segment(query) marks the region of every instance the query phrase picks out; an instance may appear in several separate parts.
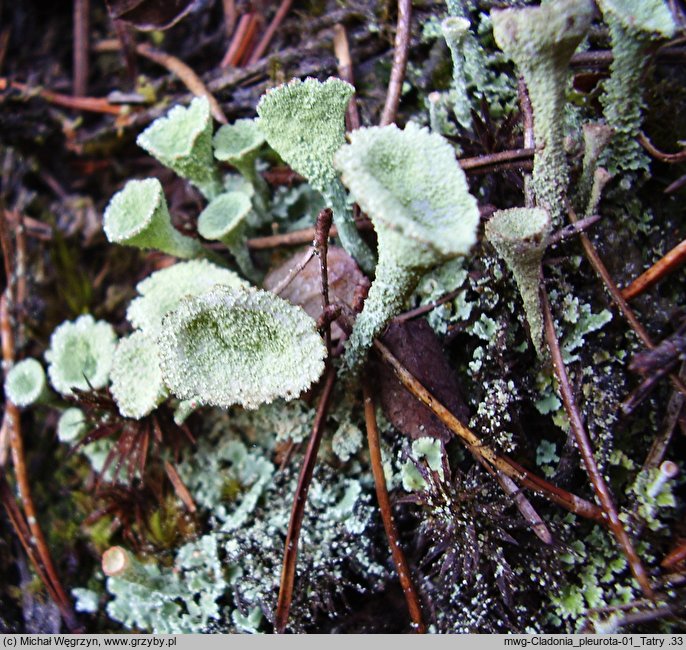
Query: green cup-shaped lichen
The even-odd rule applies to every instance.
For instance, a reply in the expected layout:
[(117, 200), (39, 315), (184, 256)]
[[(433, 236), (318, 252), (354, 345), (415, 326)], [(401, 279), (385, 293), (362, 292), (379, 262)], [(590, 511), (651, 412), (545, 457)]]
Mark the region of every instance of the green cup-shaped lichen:
[(265, 142), (265, 138), (259, 128), (255, 119), (241, 119), (230, 125), (224, 125), (218, 130), (213, 139), (214, 155), (218, 160), (227, 162), (234, 166), (253, 188), (255, 208), (259, 215), (262, 222), (268, 220), (267, 203), (269, 191), (265, 181), (256, 169), (256, 160), (260, 149)]
[(247, 248), (245, 234), (248, 216), (252, 208), (252, 204), (248, 196), (240, 192), (228, 192), (220, 195), (211, 201), (199, 216), (198, 223), (198, 231), (201, 236), (210, 240), (218, 240), (225, 244), (235, 259), (243, 273), (248, 277), (255, 280), (257, 275)]
[(441, 24), (442, 33), (451, 52), (453, 67), (453, 87), (455, 98), (453, 108), (457, 121), (466, 129), (472, 129), (471, 106), (467, 90), (467, 82), (465, 74), (465, 55), (463, 50), (466, 39), (470, 32), (470, 22), (466, 18), (448, 17)]
[(551, 220), (547, 211), (540, 208), (515, 208), (495, 212), (485, 227), (486, 236), (512, 272), (521, 295), (532, 341), (539, 355), (544, 355), (543, 338), (543, 320), (539, 293), (541, 281), (541, 262), (551, 233)]
[(85, 415), (81, 409), (75, 407), (71, 407), (63, 411), (58, 422), (57, 429), (57, 434), (60, 441), (67, 444), (74, 442), (86, 432), (87, 426)]
[(212, 122), (209, 103), (206, 97), (196, 97), (188, 107), (176, 106), (170, 110), (168, 114), (156, 120), (142, 133), (138, 136), (137, 143), (150, 154), (182, 177), (187, 179), (197, 187), (207, 199), (212, 199), (222, 191), (220, 175), (212, 154)]
[(152, 274), (140, 282), (136, 288), (140, 295), (131, 302), (127, 311), (127, 318), (133, 326), (140, 329), (152, 338), (156, 338), (161, 331), (163, 316), (177, 308), (183, 297), (205, 293), (214, 286), (219, 284), (235, 288), (247, 286), (247, 282), (232, 271), (218, 266), (206, 260), (193, 260), (185, 262), (180, 262)]
[(376, 275), (363, 309), (356, 321), (346, 352), (346, 361), (349, 367), (357, 368), (364, 359), (373, 339), (399, 310), (423, 274), (432, 267), (468, 252), (475, 242), (479, 213), (475, 198), (469, 193), (465, 176), (455, 159), (454, 151), (445, 139), (410, 122), (403, 131), (393, 125), (361, 129), (350, 134), (351, 143), (337, 153), (335, 161), (344, 182), (355, 199), (371, 219), (377, 232), (379, 257)]
[(620, 170), (635, 170), (647, 166), (647, 159), (636, 139), (640, 130), (642, 119), (644, 81), (642, 77), (648, 57), (648, 49), (651, 41), (662, 38), (671, 38), (677, 29), (671, 13), (664, 0), (598, 0), (598, 4), (609, 27), (612, 43), (613, 60), (610, 68), (611, 76), (604, 84), (605, 93), (601, 98), (607, 123), (615, 130), (615, 134), (602, 160), (610, 173), (615, 173)]
[(236, 403), (250, 409), (280, 397), (288, 399), (295, 398), (317, 380), (323, 371), (326, 348), (317, 332), (314, 320), (301, 308), (290, 304), (271, 293), (252, 289), (234, 289), (218, 286), (204, 294), (183, 300), (178, 308), (165, 317), (162, 332), (158, 340), (163, 377), (171, 392), (180, 399), (196, 399), (199, 404), (228, 407)]
[(45, 357), (49, 364), (48, 371), (50, 382), (60, 394), (71, 395), (74, 388), (86, 390), (103, 388), (107, 383), (111, 368), (116, 342), (116, 335), (111, 325), (102, 321), (95, 321), (91, 315), (84, 315), (73, 321), (66, 321), (56, 328), (51, 336), (50, 345)]
[(192, 258), (203, 254), (203, 248), (197, 241), (183, 235), (173, 227), (161, 184), (157, 179), (151, 179), (129, 181), (123, 189), (113, 196), (104, 214), (104, 230), (109, 242), (145, 249), (155, 249), (180, 258)]
[(166, 395), (166, 390), (161, 373), (156, 342), (140, 330), (120, 340), (114, 354), (111, 372), (111, 392), (123, 417), (139, 419), (153, 411)]
[(591, 194), (594, 176), (600, 157), (612, 138), (614, 132), (613, 128), (605, 124), (593, 123), (584, 124), (582, 128), (583, 132), (584, 152), (581, 177), (578, 182), (577, 196), (576, 197), (577, 205), (581, 210), (585, 210)]
[(554, 223), (562, 224), (568, 180), (568, 168), (563, 144), (564, 136), (564, 107), (569, 61), (589, 28), (593, 14), (592, 0), (560, 0), (537, 7), (510, 9), (491, 12), (496, 43), (515, 62), (527, 85), (534, 113), (534, 133), (537, 147), (543, 148), (536, 152), (534, 160), (533, 184), (538, 204), (548, 210)]
[(305, 177), (316, 190), (323, 194), (332, 209), (340, 240), (344, 247), (357, 261), (363, 270), (370, 272), (374, 266), (373, 253), (360, 237), (353, 220), (351, 210), (333, 164), (334, 154), (345, 142), (345, 112), (355, 88), (340, 79), (332, 78), (323, 83), (309, 77), (304, 81), (296, 79), (269, 91), (262, 97), (257, 107), (260, 130), (264, 133), (268, 143), (294, 170)]
[(14, 365), (7, 374), (4, 387), (6, 397), (14, 404), (19, 407), (25, 407), (44, 400), (49, 396), (46, 384), (46, 376), (42, 366), (36, 359), (28, 358)]

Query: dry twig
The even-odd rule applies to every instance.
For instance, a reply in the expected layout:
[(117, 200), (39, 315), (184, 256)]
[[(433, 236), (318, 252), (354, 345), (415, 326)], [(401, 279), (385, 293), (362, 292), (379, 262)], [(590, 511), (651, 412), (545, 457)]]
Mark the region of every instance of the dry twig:
[(261, 59), (266, 51), (274, 35), (286, 16), (292, 3), (292, 0), (282, 0), (280, 6), (261, 39), (247, 61), (246, 65), (253, 65)]
[(577, 446), (596, 495), (604, 510), (609, 528), (613, 533), (624, 553), (634, 576), (646, 597), (652, 598), (654, 593), (643, 565), (619, 517), (609, 488), (596, 463), (591, 443), (578, 410), (563, 359), (546, 290), (542, 285), (540, 294), (544, 320), (545, 337), (550, 351), (554, 370), (559, 386), (560, 393)]
[(530, 472), (506, 456), (499, 454), (483, 442), (427, 390), (380, 341), (374, 340), (374, 348), (384, 362), (389, 364), (404, 387), (431, 410), (437, 417), (459, 437), (476, 458), (484, 461), (503, 474), (517, 481), (522, 485), (542, 495), (573, 513), (603, 523), (603, 511), (593, 504), (550, 483)]
[(89, 36), (89, 24), (90, 4), (90, 0), (74, 0), (73, 9), (74, 36), (73, 37), (73, 94), (76, 96), (85, 96), (87, 92), (87, 86), (89, 71), (89, 48), (88, 44)]
[(395, 122), (407, 65), (409, 50), (412, 6), (410, 0), (398, 0), (398, 19), (395, 40), (393, 64), (385, 103), (379, 125), (384, 126)]
[(414, 631), (418, 633), (426, 633), (426, 627), (423, 621), (422, 613), (418, 595), (413, 583), (409, 567), (400, 544), (399, 536), (393, 517), (391, 505), (384, 474), (374, 402), (367, 383), (363, 382), (364, 411), (371, 465), (379, 507), (391, 554), (407, 604)]
[(686, 240), (684, 240), (670, 251), (651, 267), (632, 282), (629, 286), (622, 290), (622, 297), (627, 301), (631, 300), (642, 293), (679, 268), (686, 262)]

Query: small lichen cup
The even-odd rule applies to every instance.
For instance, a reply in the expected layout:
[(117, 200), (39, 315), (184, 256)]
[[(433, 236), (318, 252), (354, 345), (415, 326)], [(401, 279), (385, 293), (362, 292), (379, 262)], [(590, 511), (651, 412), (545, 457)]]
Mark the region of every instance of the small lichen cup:
[(266, 223), (269, 217), (267, 205), (269, 190), (265, 181), (256, 169), (256, 162), (260, 149), (265, 142), (265, 138), (261, 131), (255, 119), (240, 119), (232, 124), (222, 126), (216, 133), (213, 139), (214, 155), (216, 159), (230, 164), (237, 169), (254, 190), (254, 207), (260, 218), (260, 223)]
[(95, 321), (91, 315), (82, 315), (74, 321), (65, 321), (53, 331), (50, 341), (50, 346), (45, 355), (48, 364), (48, 373), (52, 386), (62, 395), (71, 395), (74, 388), (86, 391), (105, 387), (109, 378), (117, 337), (111, 325), (103, 321)]
[(442, 21), (441, 28), (443, 35), (450, 50), (453, 64), (453, 89), (455, 97), (453, 109), (456, 118), (460, 125), (469, 130), (472, 128), (471, 106), (467, 90), (467, 83), (465, 73), (465, 56), (463, 50), (466, 38), (470, 32), (470, 22), (465, 18), (454, 17), (450, 16)]
[(46, 382), (45, 372), (40, 362), (32, 358), (27, 358), (14, 365), (7, 374), (4, 387), (6, 397), (14, 404), (21, 408), (37, 403), (44, 402), (49, 399), (49, 393)]
[(486, 237), (506, 263), (513, 275), (522, 299), (532, 341), (539, 356), (546, 358), (546, 354), (543, 339), (543, 319), (539, 292), (541, 284), (541, 262), (548, 244), (551, 228), (551, 220), (547, 211), (540, 208), (515, 208), (495, 212), (485, 226)]
[(247, 287), (247, 282), (231, 270), (216, 265), (204, 259), (179, 262), (151, 274), (135, 286), (139, 296), (131, 301), (127, 310), (127, 318), (131, 324), (153, 338), (157, 338), (160, 332), (164, 315), (177, 308), (183, 297), (203, 294), (217, 284), (232, 287)]
[(224, 243), (236, 261), (242, 272), (253, 281), (257, 281), (259, 275), (252, 262), (246, 243), (246, 231), (248, 218), (252, 209), (252, 204), (248, 196), (240, 192), (229, 192), (220, 195), (211, 201), (198, 217), (198, 233), (207, 240), (217, 240)]
[(199, 242), (180, 233), (172, 225), (161, 183), (155, 177), (150, 179), (129, 181), (124, 188), (113, 196), (104, 213), (103, 225), (106, 236), (110, 242), (145, 249), (154, 249), (181, 258), (191, 258), (203, 255), (204, 251)]
[(315, 190), (322, 194), (334, 213), (334, 220), (342, 245), (366, 273), (372, 272), (374, 265), (373, 254), (356, 229), (345, 191), (338, 178), (333, 162), (334, 154), (345, 142), (345, 115), (348, 104), (354, 92), (354, 87), (338, 78), (330, 78), (324, 82), (309, 78), (304, 81), (296, 79), (268, 91), (258, 103), (259, 127), (264, 134), (270, 146), (297, 172), (306, 178)]
[(549, 211), (554, 224), (562, 225), (568, 181), (568, 169), (564, 146), (564, 110), (569, 61), (590, 27), (594, 9), (591, 0), (559, 0), (536, 7), (516, 8), (492, 11), (491, 16), (496, 43), (515, 63), (526, 83), (533, 108), (534, 132), (537, 149), (534, 159), (533, 186), (538, 204)]
[(137, 144), (180, 176), (188, 180), (197, 187), (209, 201), (222, 191), (221, 178), (212, 153), (212, 122), (209, 103), (206, 97), (195, 97), (188, 107), (175, 106), (166, 115), (156, 120), (137, 137)]
[(455, 159), (454, 150), (445, 139), (410, 122), (403, 131), (394, 125), (361, 129), (350, 134), (350, 143), (340, 149), (335, 158), (335, 163), (352, 195), (373, 222), (378, 238), (378, 262), (376, 274), (362, 312), (357, 317), (345, 353), (346, 365), (352, 370), (358, 369), (374, 339), (399, 310), (426, 271), (457, 256), (466, 255), (475, 242), (479, 215), (476, 199), (469, 193), (465, 176)]
[(237, 404), (252, 410), (277, 398), (293, 399), (317, 380), (323, 371), (326, 348), (317, 332), (315, 322), (302, 308), (294, 306), (271, 293), (262, 290), (217, 286), (206, 293), (182, 300), (178, 308), (165, 317), (158, 341), (163, 377), (172, 394), (182, 400), (194, 400), (200, 405), (227, 407)]

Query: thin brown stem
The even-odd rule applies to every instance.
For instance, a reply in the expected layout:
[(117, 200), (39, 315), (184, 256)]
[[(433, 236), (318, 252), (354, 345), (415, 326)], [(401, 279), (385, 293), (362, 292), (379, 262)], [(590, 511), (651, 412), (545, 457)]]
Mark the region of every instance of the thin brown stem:
[(398, 18), (395, 38), (393, 64), (385, 103), (379, 125), (384, 126), (395, 122), (407, 65), (409, 50), (412, 8), (410, 0), (398, 0)]
[(292, 4), (292, 0), (282, 0), (281, 4), (265, 32), (246, 63), (248, 67), (258, 62), (263, 56), (269, 46), (274, 35), (285, 18)]
[(540, 293), (544, 322), (545, 337), (549, 347), (555, 375), (558, 381), (560, 393), (576, 443), (594, 490), (607, 518), (608, 525), (625, 555), (633, 574), (646, 597), (652, 598), (654, 594), (648, 576), (627, 532), (619, 518), (610, 490), (596, 463), (591, 443), (583, 423), (577, 406), (563, 359), (546, 290), (543, 286)]
[(222, 0), (222, 5), (224, 16), (224, 28), (227, 36), (230, 37), (233, 33), (237, 19), (237, 12), (235, 2), (235, 0)]
[[(329, 308), (328, 259), (327, 261), (328, 249), (328, 241), (330, 230), (332, 226), (333, 213), (330, 208), (325, 208), (318, 214), (315, 230), (315, 235), (313, 243), (314, 252), (319, 256), (320, 265), (322, 304), (322, 313), (326, 314)], [(324, 326), (324, 331), (327, 353), (327, 357), (330, 361), (331, 353), (331, 321), (327, 319)]]
[[(612, 300), (620, 311), (638, 337), (648, 349), (654, 349), (655, 345), (648, 333), (642, 325), (620, 291), (600, 257), (595, 247), (588, 236), (584, 233), (580, 233), (579, 238), (587, 258), (589, 262), (603, 282)], [(686, 395), (686, 384), (673, 372), (669, 377), (675, 388)], [(578, 221), (576, 214), (572, 208), (568, 205), (568, 215), (570, 220), (573, 224)]]
[(275, 631), (283, 634), (287, 624), (293, 593), (298, 552), (298, 546), (308, 492), (312, 477), (323, 432), (323, 427), (330, 401), (336, 376), (334, 368), (329, 366), (326, 376), (323, 390), (318, 406), (310, 437), (299, 476), (287, 533), (283, 560), (279, 593), (275, 615)]
[(622, 290), (622, 297), (628, 301), (641, 294), (664, 278), (678, 269), (686, 262), (686, 240), (684, 240), (670, 251), (651, 267), (632, 282), (629, 286)]
[(661, 151), (655, 147), (645, 133), (641, 132), (638, 137), (638, 141), (651, 156), (656, 159), (666, 163), (677, 164), (686, 161), (686, 149), (676, 153), (666, 153)]
[(463, 289), (459, 288), (446, 294), (435, 301), (400, 314), (393, 319), (394, 322), (405, 322), (428, 313), (439, 306), (454, 299)]
[[(342, 79), (354, 86), (354, 79), (352, 62), (346, 30), (343, 24), (339, 23), (334, 26), (334, 35), (333, 42), (334, 52), (337, 60), (338, 76)], [(355, 95), (350, 100), (346, 112), (346, 131), (353, 131), (360, 128), (361, 123)]]
[(246, 56), (249, 46), (255, 35), (259, 18), (258, 14), (254, 12), (250, 12), (242, 15), (228, 48), (220, 64), (221, 68), (235, 67), (239, 65), (242, 59)]
[(314, 247), (310, 247), (297, 264), (290, 270), (288, 274), (277, 286), (272, 289), (272, 293), (279, 295), (288, 287), (293, 280), (310, 262), (313, 258), (315, 253)]
[(397, 377), (406, 389), (429, 408), (438, 418), (460, 438), (474, 456), (485, 461), (497, 470), (517, 481), (523, 486), (537, 492), (573, 513), (603, 523), (603, 511), (595, 505), (550, 483), (524, 468), (508, 457), (500, 454), (484, 443), (422, 385), (380, 341), (374, 340), (374, 348), (385, 363), (392, 367)]
[(73, 92), (74, 96), (85, 96), (87, 93), (87, 86), (89, 71), (89, 47), (88, 43), (89, 33), (89, 24), (90, 4), (89, 0), (74, 0), (73, 9)]
[(520, 149), (509, 150), (491, 154), (487, 154), (475, 157), (457, 159), (460, 165), (464, 171), (473, 170), (483, 167), (487, 167), (507, 162), (532, 160), (535, 153), (535, 148), (522, 148)]
[(419, 633), (426, 633), (426, 627), (423, 620), (420, 601), (412, 580), (410, 569), (401, 546), (397, 529), (393, 516), (391, 505), (384, 474), (374, 402), (368, 384), (363, 381), (364, 411), (371, 465), (379, 507), (391, 554), (407, 604), (412, 624), (413, 631)]
[(8, 87), (14, 88), (22, 92), (30, 94), (36, 93), (48, 102), (55, 105), (70, 109), (91, 112), (119, 115), (123, 111), (123, 107), (111, 104), (107, 99), (90, 97), (76, 97), (55, 92), (45, 89), (39, 89), (33, 88), (26, 84), (15, 81), (11, 81), (5, 78), (0, 78), (0, 90), (4, 90)]

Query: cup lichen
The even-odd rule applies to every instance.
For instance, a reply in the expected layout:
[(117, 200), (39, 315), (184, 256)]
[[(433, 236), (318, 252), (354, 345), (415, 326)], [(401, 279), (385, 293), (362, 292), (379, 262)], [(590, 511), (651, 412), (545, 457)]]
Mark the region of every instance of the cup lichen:
[(261, 222), (266, 222), (268, 218), (267, 205), (269, 190), (266, 182), (258, 172), (256, 168), (256, 162), (260, 149), (265, 142), (265, 138), (261, 131), (255, 119), (239, 119), (232, 124), (222, 126), (215, 134), (213, 139), (214, 155), (216, 159), (231, 164), (241, 174), (254, 190), (254, 207), (259, 214)]
[(466, 18), (452, 17), (443, 20), (441, 24), (442, 33), (450, 50), (453, 64), (453, 93), (454, 99), (453, 110), (458, 123), (466, 129), (471, 130), (472, 126), (471, 105), (467, 90), (467, 82), (464, 69), (465, 63), (465, 58), (463, 50), (466, 38), (470, 32), (470, 22)]
[(250, 409), (280, 397), (294, 399), (323, 373), (326, 348), (316, 330), (315, 321), (302, 310), (270, 293), (260, 290), (217, 286), (202, 295), (183, 299), (178, 308), (165, 317), (158, 341), (163, 377), (171, 392), (180, 399), (196, 399), (199, 404), (228, 407), (236, 403)]
[(155, 178), (129, 181), (124, 188), (113, 196), (104, 213), (103, 225), (106, 236), (110, 242), (144, 249), (154, 249), (181, 258), (192, 258), (203, 254), (203, 248), (197, 241), (183, 235), (173, 227), (161, 183)]
[(456, 161), (453, 149), (444, 138), (410, 122), (403, 131), (394, 125), (361, 129), (350, 134), (350, 144), (342, 147), (335, 157), (335, 163), (353, 197), (372, 220), (378, 237), (378, 262), (376, 274), (363, 309), (357, 318), (346, 351), (345, 361), (354, 370), (362, 363), (373, 340), (400, 309), (426, 271), (457, 256), (466, 255), (476, 240), (479, 212), (475, 198), (469, 193), (465, 176)]
[(233, 287), (247, 287), (247, 283), (231, 270), (220, 267), (206, 260), (201, 259), (177, 263), (171, 266), (153, 273), (139, 283), (136, 288), (139, 294), (129, 305), (127, 312), (127, 318), (132, 325), (155, 339), (161, 330), (163, 317), (178, 306), (181, 300), (186, 296), (202, 294), (218, 284)]
[(256, 280), (258, 275), (250, 257), (247, 247), (245, 233), (247, 225), (247, 219), (252, 209), (252, 204), (248, 196), (240, 192), (228, 192), (220, 195), (211, 201), (198, 218), (198, 233), (207, 240), (218, 240), (225, 244), (243, 273), (252, 280)]
[(209, 103), (206, 97), (195, 97), (188, 107), (180, 106), (173, 107), (166, 116), (157, 119), (143, 132), (138, 136), (137, 144), (170, 169), (196, 186), (209, 201), (222, 191), (220, 175), (212, 153), (212, 122)]
[(333, 159), (336, 152), (345, 142), (345, 115), (348, 104), (354, 92), (354, 87), (338, 78), (329, 78), (325, 83), (308, 77), (305, 81), (296, 79), (268, 91), (258, 103), (259, 127), (264, 134), (269, 144), (294, 170), (306, 178), (312, 186), (323, 195), (334, 213), (334, 219), (342, 245), (367, 273), (374, 269), (374, 260), (372, 252), (360, 236), (353, 221), (352, 211), (334, 168)]
[(52, 334), (49, 348), (44, 355), (48, 363), (48, 374), (52, 385), (62, 395), (71, 395), (74, 388), (86, 391), (105, 387), (109, 378), (117, 337), (111, 325), (103, 321), (95, 321), (91, 315), (87, 314), (81, 316), (74, 321), (66, 321), (56, 328)]
[(574, 52), (588, 31), (593, 15), (592, 0), (561, 0), (537, 7), (515, 8), (493, 11), (491, 15), (496, 43), (515, 63), (526, 83), (534, 112), (534, 132), (537, 149), (534, 159), (533, 186), (538, 204), (548, 210), (554, 224), (562, 225), (568, 180), (568, 169), (564, 146), (564, 111), (569, 62)]
[(5, 395), (12, 403), (21, 408), (43, 401), (48, 397), (45, 372), (40, 362), (32, 358), (27, 358), (15, 364), (7, 374), (4, 385)]
[(485, 227), (486, 236), (498, 253), (505, 261), (513, 275), (521, 295), (532, 341), (539, 356), (544, 356), (543, 327), (543, 319), (539, 294), (541, 282), (541, 262), (548, 243), (551, 230), (551, 220), (547, 211), (540, 208), (515, 208), (495, 212)]

